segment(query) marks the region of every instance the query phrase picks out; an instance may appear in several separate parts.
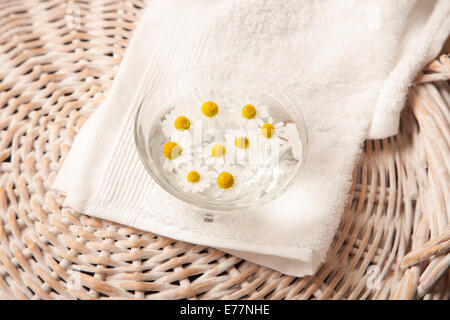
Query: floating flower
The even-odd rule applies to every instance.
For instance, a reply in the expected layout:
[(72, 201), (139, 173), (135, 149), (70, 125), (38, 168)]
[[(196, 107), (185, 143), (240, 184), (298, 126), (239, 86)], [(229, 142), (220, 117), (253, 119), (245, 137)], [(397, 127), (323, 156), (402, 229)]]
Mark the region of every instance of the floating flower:
[(198, 105), (193, 109), (199, 119), (203, 120), (203, 127), (205, 130), (212, 129), (222, 129), (226, 128), (229, 123), (229, 106), (231, 103), (229, 99), (218, 99), (215, 93), (208, 89), (196, 89), (193, 94), (193, 98)]
[(216, 116), (217, 115), (219, 111), (219, 107), (218, 106), (215, 102), (211, 101), (207, 101), (203, 103), (201, 107), (201, 111), (204, 116), (208, 118), (212, 118)]
[(166, 142), (163, 147), (163, 153), (165, 157), (169, 160), (173, 160), (177, 158), (181, 155), (183, 149), (182, 148), (182, 147), (175, 142), (172, 141)]
[(206, 165), (212, 165), (213, 167), (222, 166), (225, 164), (227, 149), (224, 144), (215, 142), (208, 144), (203, 150), (203, 160)]
[(257, 120), (258, 127), (260, 128), (260, 134), (262, 138), (258, 140), (264, 144), (277, 144), (281, 146), (287, 143), (287, 135), (285, 125), (282, 121), (275, 123), (273, 118), (269, 117), (267, 121), (265, 122), (260, 119)]
[(238, 197), (241, 190), (240, 186), (241, 184), (240, 178), (241, 172), (240, 166), (234, 165), (225, 165), (218, 170), (218, 174), (216, 180), (216, 184), (211, 188), (212, 196), (216, 198), (230, 199)]
[(190, 134), (182, 133), (173, 133), (169, 141), (165, 142), (162, 147), (162, 151), (164, 158), (163, 168), (168, 171), (172, 171), (177, 168), (182, 164), (188, 163), (193, 160), (192, 151), (192, 137)]
[(195, 121), (200, 121), (200, 117), (189, 107), (176, 107), (165, 116), (161, 124), (161, 128), (163, 132), (166, 137), (171, 137), (174, 133), (179, 132), (184, 132), (189, 131), (193, 128)]
[(225, 128), (228, 124), (228, 114), (223, 107), (214, 101), (203, 101), (199, 106), (196, 111), (196, 115), (202, 122), (203, 129), (206, 131), (210, 130), (214, 130), (216, 129), (221, 130)]
[(206, 189), (210, 187), (211, 183), (213, 182), (216, 175), (215, 171), (208, 170), (207, 166), (187, 164), (181, 167), (177, 172), (175, 178), (178, 184), (186, 192), (194, 192), (192, 193), (202, 192)]
[(195, 110), (200, 117), (204, 119), (212, 119), (219, 115), (219, 111), (222, 111), (218, 104), (216, 100), (216, 95), (211, 90), (205, 89), (195, 89), (193, 96), (195, 100), (198, 104), (200, 108), (199, 110)]
[[(200, 194), (221, 201), (241, 198), (248, 189), (251, 194), (275, 189), (287, 179), (295, 167), (287, 166), (286, 161), (291, 161), (294, 165), (301, 157), (301, 146), (294, 150), (294, 145), (301, 144), (294, 123), (278, 121), (278, 114), (270, 115), (264, 100), (245, 98), (248, 104), (237, 105), (243, 101), (240, 97), (240, 102), (234, 97), (234, 93), (223, 91), (219, 92), (204, 88), (198, 88), (192, 94), (189, 108), (176, 107), (170, 110), (161, 122), (162, 130), (167, 139), (161, 146), (162, 166), (174, 179), (179, 188), (185, 192)], [(203, 160), (199, 163), (197, 158), (197, 154)]]
[(246, 155), (250, 152), (251, 139), (252, 141), (255, 136), (251, 136), (247, 130), (239, 129), (230, 130), (225, 134), (226, 144), (230, 151), (231, 157), (235, 160), (240, 164), (245, 164)]
[(246, 105), (238, 107), (233, 108), (234, 110), (231, 121), (235, 122), (238, 127), (243, 128), (256, 128), (258, 119), (260, 120), (268, 118), (269, 116), (268, 108), (263, 105), (258, 105), (256, 106), (252, 104), (246, 104)]

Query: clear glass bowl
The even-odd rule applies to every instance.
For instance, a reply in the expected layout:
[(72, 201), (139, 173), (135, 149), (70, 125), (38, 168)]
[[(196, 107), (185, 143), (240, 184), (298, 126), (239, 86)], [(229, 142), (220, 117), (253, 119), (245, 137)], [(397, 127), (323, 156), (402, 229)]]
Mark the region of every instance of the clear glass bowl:
[[(135, 120), (134, 133), (137, 150), (144, 166), (155, 181), (165, 190), (180, 200), (210, 212), (227, 213), (258, 206), (276, 198), (288, 188), (299, 174), (307, 155), (307, 132), (305, 123), (299, 109), (285, 93), (270, 81), (270, 76), (222, 67), (210, 67), (190, 70), (169, 77), (142, 95)], [(201, 169), (205, 178), (201, 188), (206, 188), (201, 192), (192, 192), (193, 182), (186, 182), (183, 175)], [(220, 111), (213, 117), (205, 117), (202, 107), (206, 101), (213, 101)], [(179, 130), (172, 125), (177, 117), (187, 115), (190, 121), (188, 130)], [(164, 154), (164, 147), (168, 141), (176, 142), (178, 146), (169, 150), (182, 149), (181, 153), (177, 151), (170, 161)], [(255, 118), (248, 119), (243, 117), (242, 108), (250, 103), (257, 110)], [(265, 123), (271, 123), (275, 129), (269, 132), (270, 126), (262, 129)], [(226, 148), (216, 149), (217, 145), (221, 145)], [(230, 173), (233, 179), (229, 178), (225, 173)], [(216, 157), (222, 154), (221, 160)]]

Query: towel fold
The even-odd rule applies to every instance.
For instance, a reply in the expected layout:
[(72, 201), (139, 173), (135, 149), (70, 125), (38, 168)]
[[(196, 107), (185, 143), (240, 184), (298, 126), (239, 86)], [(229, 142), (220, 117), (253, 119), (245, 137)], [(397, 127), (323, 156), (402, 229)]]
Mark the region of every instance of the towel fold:
[[(52, 187), (65, 195), (65, 206), (89, 215), (113, 221), (179, 240), (215, 247), (237, 256), (294, 276), (312, 275), (325, 258), (337, 227), (348, 196), (354, 166), (364, 140), (370, 138), (383, 138), (397, 133), (399, 122), (399, 114), (403, 106), (408, 87), (425, 63), (437, 55), (450, 30), (450, 0), (425, 1), (357, 0), (342, 1), (216, 0), (153, 0), (142, 17), (106, 99), (87, 121), (77, 136)], [(307, 160), (295, 186), (277, 199), (256, 209), (216, 217), (213, 223), (205, 222), (202, 214), (168, 194), (153, 181), (140, 162), (133, 139), (133, 123), (138, 100), (146, 91), (168, 76), (186, 69), (213, 65), (240, 67), (265, 73), (295, 101), (304, 117), (309, 135), (309, 152)]]

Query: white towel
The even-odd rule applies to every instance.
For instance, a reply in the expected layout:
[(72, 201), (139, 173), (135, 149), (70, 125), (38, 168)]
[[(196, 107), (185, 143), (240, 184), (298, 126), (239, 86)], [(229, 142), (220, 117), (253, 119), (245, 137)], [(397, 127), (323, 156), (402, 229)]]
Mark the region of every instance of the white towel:
[[(77, 211), (176, 239), (219, 248), (232, 254), (290, 275), (301, 276), (313, 274), (324, 260), (340, 220), (351, 184), (352, 172), (364, 139), (381, 138), (396, 134), (399, 124), (399, 117), (408, 87), (419, 70), (438, 53), (450, 30), (450, 1), (334, 0), (303, 1), (255, 0), (152, 0), (133, 37), (106, 100), (91, 116), (77, 136), (52, 187), (66, 195), (65, 205)], [(240, 66), (266, 73), (300, 106), (309, 134), (309, 153), (303, 172), (295, 186), (275, 201), (254, 210), (216, 217), (213, 223), (204, 222), (203, 215), (165, 192), (150, 177), (139, 160), (133, 140), (133, 121), (136, 111), (136, 101), (143, 91), (170, 75), (192, 67), (212, 65)]]

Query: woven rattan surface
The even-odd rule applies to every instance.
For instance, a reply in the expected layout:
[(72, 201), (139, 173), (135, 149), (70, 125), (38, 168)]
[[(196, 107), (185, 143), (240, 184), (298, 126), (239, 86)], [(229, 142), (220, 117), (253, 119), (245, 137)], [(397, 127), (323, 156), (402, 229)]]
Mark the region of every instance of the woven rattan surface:
[(108, 0), (84, 1), (36, 0), (18, 1), (4, 0), (0, 2), (0, 297), (31, 299), (152, 298), (231, 299), (367, 299), (400, 298), (449, 299), (450, 285), (449, 173), (450, 169), (450, 89), (447, 81), (450, 77), (450, 59), (445, 55), (429, 65), (410, 92), (407, 106), (402, 114), (400, 133), (394, 137), (380, 141), (366, 141), (359, 166), (355, 168), (351, 202), (347, 207), (326, 262), (314, 277), (294, 278), (247, 262), (217, 250), (181, 242), (83, 215), (62, 206), (63, 201), (50, 188), (76, 134), (107, 93), (133, 31), (147, 3), (137, 0), (130, 1)]

